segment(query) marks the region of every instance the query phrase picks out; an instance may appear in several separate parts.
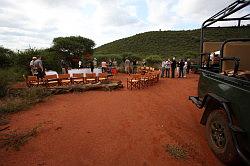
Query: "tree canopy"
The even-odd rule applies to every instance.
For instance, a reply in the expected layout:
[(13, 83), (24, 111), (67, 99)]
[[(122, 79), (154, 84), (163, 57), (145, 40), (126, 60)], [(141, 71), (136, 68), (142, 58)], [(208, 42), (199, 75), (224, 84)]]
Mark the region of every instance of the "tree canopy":
[(53, 46), (52, 48), (66, 56), (73, 57), (79, 57), (88, 53), (92, 53), (93, 51), (93, 47), (95, 46), (95, 42), (93, 40), (79, 36), (71, 36), (69, 37), (60, 37), (54, 38), (53, 42)]
[(93, 52), (93, 47), (95, 46), (95, 42), (93, 40), (79, 36), (71, 36), (69, 37), (60, 37), (54, 38), (52, 48), (64, 59), (69, 63), (70, 63), (72, 67), (76, 67), (78, 62), (78, 60), (82, 59), (82, 57), (88, 59), (89, 57)]

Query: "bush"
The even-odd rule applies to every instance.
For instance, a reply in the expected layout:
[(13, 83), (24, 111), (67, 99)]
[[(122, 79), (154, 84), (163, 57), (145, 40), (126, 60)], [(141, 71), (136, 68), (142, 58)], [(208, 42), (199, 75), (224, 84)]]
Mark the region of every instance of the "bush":
[(146, 56), (146, 60), (145, 58), (147, 66), (151, 66), (156, 68), (160, 68), (159, 67), (163, 59), (158, 55), (151, 55), (147, 57)]
[(100, 54), (96, 53), (98, 54), (94, 54), (94, 58), (96, 58), (99, 65), (100, 65), (102, 61), (108, 61), (110, 58), (113, 62), (114, 59), (117, 61), (118, 65), (122, 63), (123, 59), (121, 55), (122, 54)]
[(4, 48), (0, 46), (0, 68), (3, 68), (11, 66), (12, 64), (13, 63), (11, 58), (13, 57), (14, 53), (14, 52), (8, 49)]
[(123, 62), (127, 59), (131, 60), (129, 61), (135, 60), (140, 61), (144, 58), (138, 54), (131, 53), (127, 52), (124, 53), (121, 54), (121, 55), (123, 59)]
[(62, 58), (61, 57), (61, 56), (56, 53), (57, 52), (50, 49), (44, 49), (46, 50), (42, 50), (40, 54), (41, 54), (44, 67), (48, 70), (53, 70), (58, 72), (61, 71), (61, 66), (60, 62)]
[(21, 68), (17, 67), (10, 67), (12, 68), (4, 69), (0, 70), (0, 97), (4, 97), (6, 94), (10, 85), (15, 82), (23, 80), (22, 74), (26, 74), (25, 70)]
[(15, 112), (28, 108), (34, 104), (39, 102), (43, 101), (46, 97), (51, 95), (51, 92), (47, 90), (45, 89), (47, 88), (43, 88), (33, 87), (35, 88), (30, 88), (12, 91), (9, 97), (4, 100), (3, 101), (0, 108), (0, 114), (12, 113)]

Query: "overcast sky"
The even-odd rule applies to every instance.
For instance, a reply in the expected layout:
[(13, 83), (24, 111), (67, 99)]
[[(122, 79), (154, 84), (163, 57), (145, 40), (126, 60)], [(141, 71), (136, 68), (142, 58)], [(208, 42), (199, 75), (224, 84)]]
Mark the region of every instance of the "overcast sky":
[[(0, 0), (0, 45), (16, 50), (19, 49), (26, 49), (30, 47), (43, 48), (51, 47), (53, 38), (61, 36), (75, 36), (79, 35), (94, 40), (97, 46), (122, 38), (148, 31), (169, 30), (195, 29), (199, 28), (202, 22), (213, 14), (222, 9), (235, 0)], [(241, 12), (250, 11), (250, 7)]]

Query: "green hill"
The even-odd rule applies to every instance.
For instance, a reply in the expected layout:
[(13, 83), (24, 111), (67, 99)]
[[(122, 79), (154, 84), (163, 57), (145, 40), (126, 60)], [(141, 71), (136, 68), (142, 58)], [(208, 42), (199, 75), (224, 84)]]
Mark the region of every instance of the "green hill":
[[(95, 54), (118, 54), (127, 52), (141, 55), (142, 56), (152, 55), (171, 56), (184, 57), (197, 55), (199, 54), (200, 36), (200, 28), (195, 30), (169, 31), (154, 31), (137, 34), (133, 36), (117, 40), (110, 43), (105, 44), (95, 49)], [(250, 26), (242, 26), (244, 27), (226, 28), (210, 28), (205, 31), (205, 39), (211, 41), (223, 41), (230, 38), (242, 37), (243, 38), (250, 38)]]

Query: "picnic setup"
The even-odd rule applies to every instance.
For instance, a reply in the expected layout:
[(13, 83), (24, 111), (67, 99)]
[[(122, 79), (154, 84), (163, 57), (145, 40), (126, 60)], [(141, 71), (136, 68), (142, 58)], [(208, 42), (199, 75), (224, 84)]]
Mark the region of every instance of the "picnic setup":
[(237, 166), (250, 165), (250, 22), (250, 0), (190, 1), (185, 0), (153, 1), (145, 0), (133, 2), (128, 0), (112, 1), (86, 1), (80, 0), (72, 1), (39, 1), (23, 0), (21, 4), (16, 1), (1, 0), (0, 5), (0, 20), (3, 24), (0, 29), (0, 166), (72, 166), (169, 166), (191, 166), (195, 165), (218, 166), (226, 165)]

